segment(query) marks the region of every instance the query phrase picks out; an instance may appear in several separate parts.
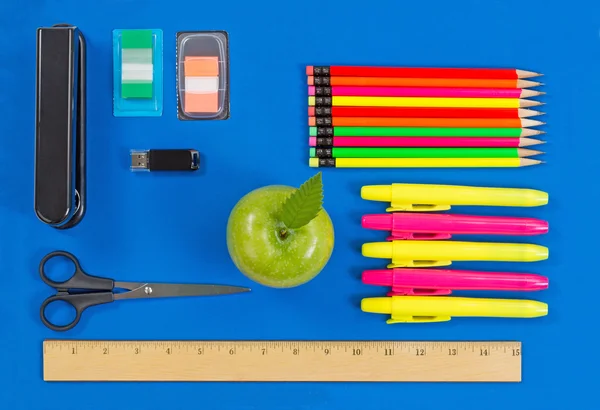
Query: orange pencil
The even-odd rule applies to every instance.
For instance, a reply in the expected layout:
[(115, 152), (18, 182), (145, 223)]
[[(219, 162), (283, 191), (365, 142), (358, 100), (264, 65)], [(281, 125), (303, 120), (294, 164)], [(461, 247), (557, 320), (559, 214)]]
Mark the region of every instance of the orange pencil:
[(528, 80), (516, 79), (474, 79), (452, 78), (414, 78), (372, 77), (349, 77), (337, 76), (339, 77), (308, 76), (308, 85), (321, 86), (383, 86), (391, 87), (395, 86), (402, 87), (443, 87), (466, 88), (528, 88), (543, 85), (542, 83)]
[(531, 119), (521, 118), (404, 118), (382, 117), (309, 117), (309, 126), (379, 127), (425, 127), (448, 128), (522, 128), (538, 126), (544, 124), (543, 122)]

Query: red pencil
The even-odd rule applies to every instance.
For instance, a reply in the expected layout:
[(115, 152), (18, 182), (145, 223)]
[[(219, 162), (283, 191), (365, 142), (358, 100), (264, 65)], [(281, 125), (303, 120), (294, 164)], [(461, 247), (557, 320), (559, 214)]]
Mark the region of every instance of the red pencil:
[(442, 68), (420, 67), (385, 67), (363, 66), (307, 66), (306, 70), (306, 74), (310, 76), (344, 76), (367, 77), (392, 77), (415, 78), (458, 78), (481, 79), (515, 79), (536, 77), (542, 75), (539, 73), (516, 69), (492, 68)]
[(329, 107), (320, 107), (310, 106), (308, 109), (308, 116), (325, 117), (388, 117), (411, 118), (523, 118), (541, 115), (545, 113), (529, 109), (507, 109), (485, 108), (441, 108), (397, 107), (343, 107), (339, 106)]
[(503, 148), (532, 146), (544, 143), (543, 141), (527, 138), (491, 138), (431, 137), (309, 137), (309, 146), (325, 147), (474, 147)]

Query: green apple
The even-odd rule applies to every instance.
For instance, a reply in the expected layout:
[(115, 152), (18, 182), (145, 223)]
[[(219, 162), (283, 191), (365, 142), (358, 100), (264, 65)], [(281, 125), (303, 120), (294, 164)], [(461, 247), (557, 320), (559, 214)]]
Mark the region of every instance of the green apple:
[[(298, 189), (290, 186), (272, 185), (253, 190), (240, 199), (231, 212), (227, 226), (227, 244), (229, 253), (236, 267), (246, 276), (256, 282), (269, 287), (282, 288), (294, 287), (308, 282), (321, 272), (331, 256), (334, 244), (334, 231), (332, 222), (326, 211), (319, 206), (310, 221), (299, 227), (289, 228), (286, 224), (282, 210), (287, 201)], [(289, 225), (298, 225), (292, 221)]]

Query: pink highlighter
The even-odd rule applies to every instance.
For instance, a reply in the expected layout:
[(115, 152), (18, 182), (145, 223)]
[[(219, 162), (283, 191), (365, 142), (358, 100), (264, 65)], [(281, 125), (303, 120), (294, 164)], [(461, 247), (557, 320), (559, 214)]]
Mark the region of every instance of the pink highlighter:
[(362, 282), (369, 285), (390, 286), (392, 289), (387, 296), (410, 295), (420, 296), (449, 295), (454, 290), (493, 290), (516, 291), (536, 291), (548, 288), (548, 278), (540, 275), (521, 273), (489, 272), (412, 268), (396, 268), (380, 270), (367, 270), (362, 273)]
[(549, 228), (546, 221), (531, 218), (509, 217), (474, 216), (466, 215), (444, 214), (408, 213), (392, 213), (390, 214), (376, 214), (364, 215), (362, 219), (362, 227), (370, 229), (391, 231), (391, 235), (388, 240), (410, 239), (423, 240), (442, 240), (449, 239), (454, 234), (483, 234), (529, 236), (547, 233)]

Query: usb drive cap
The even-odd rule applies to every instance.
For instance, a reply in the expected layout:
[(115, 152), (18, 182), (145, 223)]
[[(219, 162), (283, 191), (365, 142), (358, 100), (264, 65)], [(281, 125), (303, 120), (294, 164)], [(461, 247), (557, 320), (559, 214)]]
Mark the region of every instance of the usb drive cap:
[(199, 151), (192, 149), (153, 149), (149, 150), (132, 150), (130, 156), (131, 162), (130, 166), (132, 171), (193, 171), (198, 169), (200, 160)]

